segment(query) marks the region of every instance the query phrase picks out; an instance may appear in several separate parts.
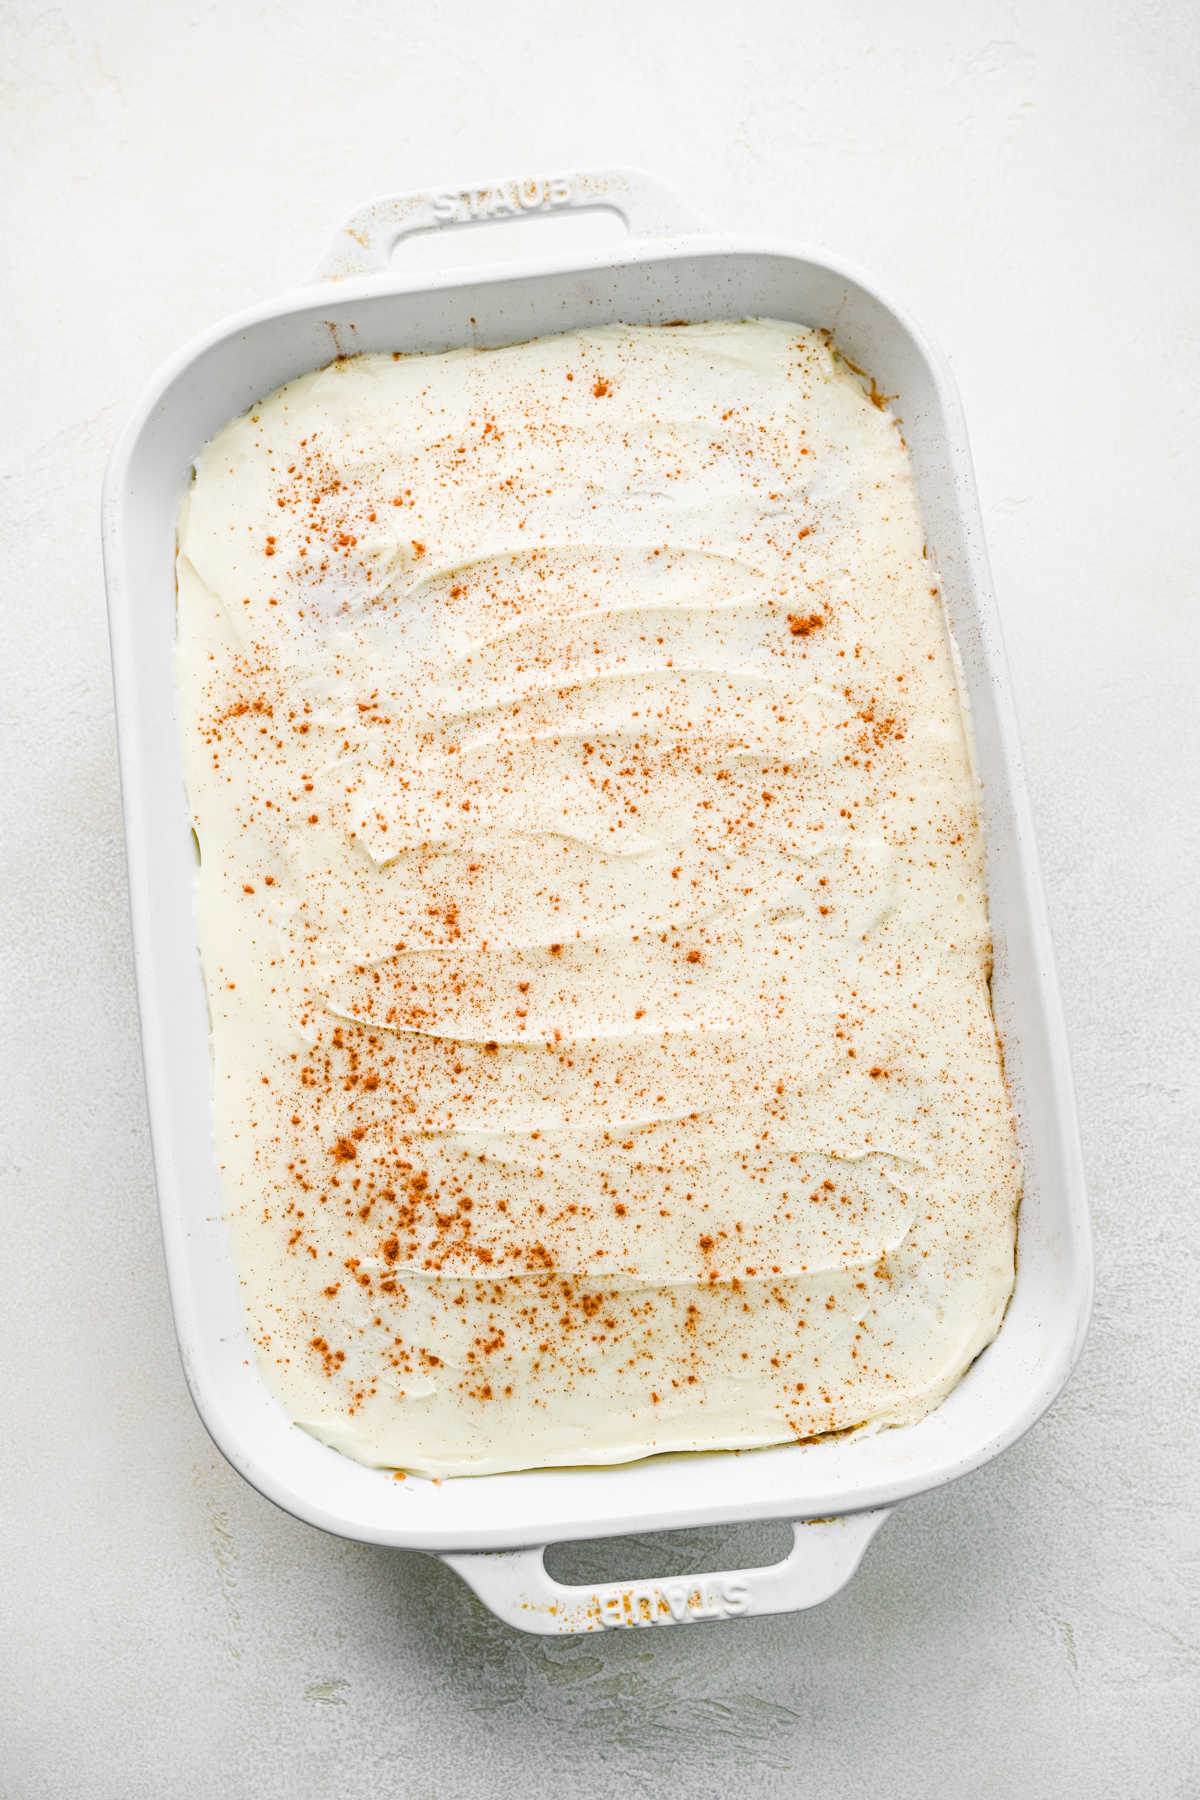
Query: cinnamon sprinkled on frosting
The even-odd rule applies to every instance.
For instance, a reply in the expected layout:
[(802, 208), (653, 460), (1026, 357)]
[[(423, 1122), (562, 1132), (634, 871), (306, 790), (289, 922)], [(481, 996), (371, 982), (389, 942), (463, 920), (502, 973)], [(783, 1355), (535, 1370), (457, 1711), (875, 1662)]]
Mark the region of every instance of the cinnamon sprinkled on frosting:
[(976, 799), (948, 638), (897, 422), (821, 335), (771, 321), (579, 332), (495, 351), (348, 357), (285, 386), (221, 431), (200, 455), (179, 522), (179, 675), (187, 780), (201, 854), (196, 912), (212, 1017), (216, 1144), (251, 1332), (266, 1377), (292, 1419), (359, 1460), (436, 1475), (628, 1459), (666, 1450), (748, 1446), (918, 1418), (943, 1396), (996, 1331), (1011, 1288), (1020, 1166), (989, 997), (990, 952)]

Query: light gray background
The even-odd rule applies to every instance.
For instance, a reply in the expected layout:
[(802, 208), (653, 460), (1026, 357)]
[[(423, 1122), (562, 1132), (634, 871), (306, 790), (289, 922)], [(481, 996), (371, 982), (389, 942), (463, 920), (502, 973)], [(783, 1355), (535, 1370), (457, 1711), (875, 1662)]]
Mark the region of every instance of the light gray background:
[[(248, 1797), (685, 1796), (1184, 1796), (1198, 1791), (1196, 1574), (1197, 758), (1198, 27), (1188, 0), (932, 0), (708, 4), (368, 3), (18, 3), (0, 6), (4, 292), (0, 656), (4, 757), (0, 939), (4, 1068), (0, 1651), (0, 1791), (10, 1800)], [(97, 522), (101, 469), (120, 421), (154, 365), (200, 327), (305, 275), (344, 213), (373, 192), (619, 160), (658, 170), (721, 224), (809, 240), (861, 262), (902, 297), (951, 354), (967, 407), (1027, 755), (1073, 1050), (1098, 1246), (1099, 1305), (1082, 1368), (1051, 1416), (997, 1465), (894, 1516), (846, 1593), (812, 1614), (746, 1624), (546, 1642), (509, 1633), (433, 1560), (337, 1542), (276, 1513), (222, 1463), (195, 1418), (177, 1365), (158, 1242), (133, 995)], [(620, 1575), (665, 1569), (668, 1547), (631, 1546), (572, 1564)]]

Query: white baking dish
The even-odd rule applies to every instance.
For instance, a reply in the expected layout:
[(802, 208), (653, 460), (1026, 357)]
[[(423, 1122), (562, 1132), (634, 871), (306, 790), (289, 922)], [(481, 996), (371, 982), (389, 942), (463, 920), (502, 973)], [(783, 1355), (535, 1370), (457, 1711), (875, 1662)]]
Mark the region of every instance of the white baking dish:
[[(963, 421), (948, 373), (919, 331), (860, 276), (811, 251), (708, 234), (653, 180), (620, 171), (384, 200), (362, 210), (340, 233), (315, 282), (219, 325), (181, 352), (155, 377), (111, 458), (103, 501), (103, 526), (142, 1035), (164, 1242), (183, 1365), (197, 1408), (219, 1448), (255, 1487), (295, 1516), (350, 1538), (441, 1553), (499, 1615), (524, 1628), (546, 1632), (788, 1610), (823, 1600), (849, 1577), (888, 1507), (977, 1467), (1024, 1433), (1062, 1388), (1081, 1346), (1090, 1304), (1091, 1254), (1069, 1070), (1016, 739)], [(920, 1424), (870, 1435), (733, 1454), (665, 1457), (619, 1467), (531, 1472), (436, 1483), (394, 1477), (348, 1460), (290, 1424), (257, 1375), (224, 1226), (211, 1144), (207, 1015), (192, 918), (193, 849), (177, 739), (173, 661), (175, 516), (192, 461), (204, 441), (256, 398), (340, 352), (501, 344), (610, 320), (646, 322), (765, 315), (832, 329), (841, 348), (895, 399), (917, 475), (929, 543), (961, 654), (982, 783), (995, 959), (994, 1000), (1026, 1163), (1016, 1289), (999, 1335), (946, 1400)], [(565, 1539), (774, 1517), (797, 1521), (793, 1553), (777, 1567), (668, 1582), (567, 1590), (546, 1575), (541, 1547)], [(398, 237), (520, 212), (529, 237), (545, 216), (591, 207), (620, 213), (630, 236), (607, 252), (407, 277), (389, 262)]]

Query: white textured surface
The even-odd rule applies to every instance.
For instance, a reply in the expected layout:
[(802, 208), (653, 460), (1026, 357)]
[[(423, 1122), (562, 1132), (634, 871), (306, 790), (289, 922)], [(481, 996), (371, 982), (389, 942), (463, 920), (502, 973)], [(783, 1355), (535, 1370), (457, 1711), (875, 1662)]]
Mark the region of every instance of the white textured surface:
[[(35, 1796), (427, 1796), (755, 1794), (1185, 1796), (1198, 1789), (1194, 1187), (1200, 1154), (1195, 993), (1197, 562), (1196, 92), (1200, 31), (1187, 0), (1074, 3), (760, 4), (750, 28), (727, 6), (615, 2), (602, 8), (373, 6), (74, 4), (19, 0), (0, 15), (5, 101), (1, 173), (8, 333), (0, 536), (5, 879), (0, 889), (7, 1261), (3, 1360), (0, 1794)], [(132, 992), (97, 526), (97, 484), (117, 424), (152, 365), (196, 329), (307, 271), (341, 216), (372, 191), (619, 159), (658, 169), (722, 224), (821, 242), (874, 270), (951, 352), (968, 412), (1029, 765), (1074, 1056), (1098, 1244), (1098, 1311), (1080, 1373), (1049, 1419), (997, 1465), (895, 1515), (847, 1592), (810, 1616), (550, 1644), (511, 1635), (433, 1561), (338, 1543), (281, 1517), (224, 1467), (190, 1409), (175, 1356), (157, 1240)], [(588, 1566), (622, 1575), (666, 1569), (666, 1548), (598, 1550)], [(728, 1560), (707, 1533), (693, 1541), (691, 1566)]]

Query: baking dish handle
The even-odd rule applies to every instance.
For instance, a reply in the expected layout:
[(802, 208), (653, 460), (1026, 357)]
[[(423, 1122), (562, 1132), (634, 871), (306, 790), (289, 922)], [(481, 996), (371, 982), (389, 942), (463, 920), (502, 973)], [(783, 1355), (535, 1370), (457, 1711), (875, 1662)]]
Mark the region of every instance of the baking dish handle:
[(313, 276), (316, 281), (338, 280), (388, 271), (396, 244), (405, 236), (505, 219), (546, 217), (567, 211), (607, 209), (621, 215), (631, 235), (656, 237), (709, 230), (708, 226), (667, 184), (640, 170), (620, 168), (530, 177), (456, 189), (432, 190), (384, 196), (359, 208), (337, 234)]
[(774, 1565), (697, 1576), (574, 1587), (554, 1581), (544, 1566), (545, 1546), (501, 1552), (445, 1553), (442, 1557), (495, 1615), (516, 1628), (543, 1635), (570, 1634), (608, 1628), (627, 1628), (699, 1622), (803, 1610), (834, 1596), (852, 1576), (874, 1535), (889, 1515), (889, 1508), (846, 1516), (793, 1522), (794, 1543), (788, 1556)]

